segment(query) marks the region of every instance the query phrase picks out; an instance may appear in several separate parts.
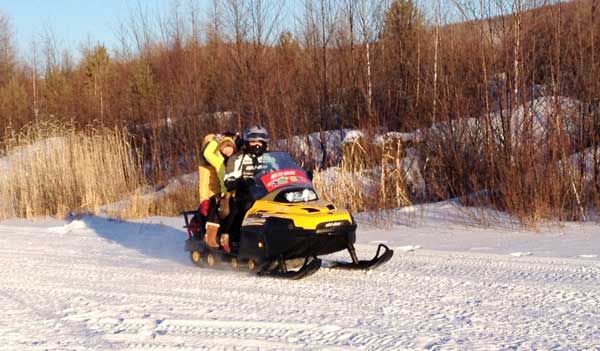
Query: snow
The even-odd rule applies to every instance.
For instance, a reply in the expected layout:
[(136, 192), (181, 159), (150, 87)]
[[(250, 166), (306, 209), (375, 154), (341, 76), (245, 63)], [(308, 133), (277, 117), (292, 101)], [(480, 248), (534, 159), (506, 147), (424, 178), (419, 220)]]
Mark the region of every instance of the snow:
[(581, 110), (583, 109), (583, 103), (577, 100), (568, 97), (560, 96), (555, 97), (551, 96), (545, 96), (533, 100), (526, 105), (522, 105), (513, 113), (512, 124), (514, 128), (513, 132), (516, 137), (522, 136), (525, 131), (527, 122), (526, 116), (531, 118), (533, 135), (539, 138), (545, 137), (556, 121), (552, 120), (559, 116), (563, 118), (564, 125), (567, 131), (572, 134), (577, 132), (577, 122), (580, 117)]
[[(170, 179), (167, 185), (155, 191), (149, 186), (137, 189), (136, 193), (139, 201), (151, 202), (155, 202), (169, 195), (177, 192), (181, 187), (187, 187), (196, 188), (198, 181), (198, 172), (193, 172)], [(117, 213), (130, 206), (133, 198), (129, 196), (120, 201), (106, 205), (100, 206), (99, 210), (100, 214), (105, 215), (112, 213)]]
[[(1, 350), (89, 350), (94, 349), (229, 350), (284, 350), (515, 349), (600, 349), (600, 315), (596, 312), (600, 299), (600, 227), (594, 223), (543, 224), (535, 230), (523, 229), (499, 212), (462, 208), (453, 202), (409, 207), (389, 213), (393, 224), (385, 230), (372, 225), (372, 214), (358, 214), (357, 250), (360, 257), (369, 257), (382, 241), (395, 249), (393, 260), (376, 270), (367, 272), (340, 271), (324, 267), (314, 275), (298, 282), (256, 277), (248, 273), (196, 268), (183, 250), (185, 236), (180, 218), (153, 217), (138, 221), (119, 221), (90, 216), (63, 221), (55, 219), (24, 220), (16, 219), (0, 222), (0, 307), (4, 314), (0, 322)], [(488, 221), (474, 221), (470, 211), (484, 211)], [(345, 252), (326, 258), (347, 259)]]
[[(514, 143), (533, 143), (540, 146), (535, 150), (545, 152), (549, 132), (555, 123), (557, 116), (561, 116), (566, 132), (572, 136), (578, 136), (581, 111), (585, 109), (584, 103), (571, 98), (560, 96), (541, 96), (511, 110), (493, 112), (487, 118), (497, 143), (509, 138), (505, 134), (503, 120), (510, 120), (510, 133)], [(404, 133), (393, 131), (375, 133), (372, 137), (372, 142), (377, 145), (401, 141), (405, 147), (405, 156), (400, 162), (408, 187), (417, 200), (424, 198), (427, 191), (427, 185), (423, 176), (424, 156), (412, 145), (433, 139), (444, 138), (455, 129), (466, 131), (473, 137), (482, 137), (487, 121), (482, 117), (464, 118), (455, 120), (435, 123), (431, 128), (416, 130), (410, 133)], [(310, 133), (312, 134), (295, 136), (289, 140), (278, 140), (273, 143), (273, 147), (286, 149), (311, 165), (322, 169), (323, 152), (321, 144), (321, 133)], [(327, 155), (328, 165), (340, 165), (343, 145), (355, 143), (370, 138), (364, 131), (353, 129), (323, 131)], [(588, 149), (583, 156), (576, 154), (572, 155), (573, 164), (577, 162), (579, 158), (584, 157), (587, 178), (591, 172), (591, 154)]]
[(274, 141), (269, 149), (281, 149), (290, 151), (293, 155), (303, 155), (306, 161), (314, 163), (316, 165), (321, 165), (323, 157), (322, 139), (327, 152), (326, 159), (331, 162), (337, 163), (341, 155), (341, 145), (348, 134), (354, 135), (361, 132), (355, 130), (347, 129), (335, 130), (311, 133), (307, 135), (301, 135), (295, 136), (286, 141), (286, 139)]
[(389, 142), (399, 140), (405, 143), (412, 142), (416, 142), (420, 140), (416, 137), (418, 136), (413, 133), (389, 132), (381, 134), (376, 134), (374, 138), (374, 144), (379, 145), (384, 144)]
[[(196, 268), (182, 249), (186, 236), (181, 218), (154, 217), (136, 221), (119, 221), (93, 215), (63, 221), (53, 218), (33, 220), (11, 219), (0, 222), (0, 333), (0, 350), (89, 350), (93, 349), (236, 350), (281, 350), (516, 349), (600, 349), (600, 316), (596, 311), (600, 300), (600, 225), (591, 222), (543, 223), (532, 229), (525, 229), (505, 214), (485, 209), (460, 206), (458, 202), (449, 201), (433, 204), (417, 205), (378, 214), (358, 214), (357, 253), (362, 258), (370, 258), (381, 242), (396, 250), (392, 261), (372, 272), (350, 272), (331, 269), (331, 260), (348, 259), (346, 252), (327, 257), (319, 273), (298, 282), (256, 277), (248, 273)], [(524, 113), (533, 113), (531, 130), (536, 138), (545, 135), (553, 107), (558, 105), (567, 118), (567, 130), (574, 131), (568, 117), (576, 113), (580, 103), (566, 98), (540, 98), (517, 110), (512, 119), (514, 137), (523, 132)], [(21, 162), (26, 162), (36, 153), (59, 145), (62, 141), (56, 137), (0, 158), (0, 177)], [(420, 156), (415, 148), (408, 148), (401, 165), (414, 192), (422, 191), (426, 185), (420, 173)], [(364, 133), (354, 130), (324, 132), (330, 161), (340, 157), (342, 144), (357, 141)], [(317, 165), (322, 159), (320, 133), (290, 139), (291, 148), (312, 158)], [(181, 176), (159, 191), (140, 190), (142, 199), (160, 198), (182, 185), (197, 182), (197, 173)], [(373, 136), (376, 145), (397, 139), (405, 142), (422, 140), (420, 130), (413, 133), (390, 132)], [(591, 180), (593, 161), (591, 148), (571, 156), (572, 165), (581, 165), (587, 182)], [(322, 180), (335, 183), (342, 174), (337, 167), (322, 170)], [(103, 207), (104, 214), (126, 204), (128, 200)], [(369, 188), (369, 179), (365, 174), (353, 174)], [(477, 126), (479, 119), (464, 119), (469, 127)], [(498, 115), (492, 116), (493, 128), (500, 128)], [(382, 229), (374, 223), (389, 222), (390, 226)], [(441, 131), (446, 125), (439, 123), (431, 131)]]
[(344, 144), (347, 143), (357, 142), (361, 139), (364, 138), (364, 133), (358, 130), (351, 130), (346, 133), (346, 134), (341, 142)]
[[(586, 108), (582, 102), (574, 99), (562, 96), (543, 96), (532, 100), (522, 105), (517, 106), (512, 110), (503, 110), (489, 114), (487, 118), (477, 117), (465, 117), (447, 122), (438, 122), (428, 129), (418, 130), (413, 133), (412, 140), (425, 140), (425, 135), (436, 138), (443, 134), (449, 133), (456, 129), (466, 130), (473, 136), (482, 136), (486, 129), (486, 122), (489, 122), (490, 127), (494, 134), (496, 142), (509, 139), (509, 135), (505, 135), (505, 129), (502, 121), (510, 122), (510, 135), (512, 142), (517, 144), (521, 143), (546, 145), (548, 134), (557, 123), (557, 118), (561, 117), (561, 122), (568, 134), (574, 137), (578, 136), (581, 120), (581, 114)], [(403, 138), (411, 138), (409, 134)]]
[[(593, 148), (587, 148), (581, 152), (575, 153), (570, 156), (570, 160), (572, 168), (575, 172), (579, 173), (581, 168), (583, 172), (581, 175), (586, 182), (589, 183), (593, 181), (594, 167), (594, 152)], [(596, 150), (596, 155), (600, 154), (600, 146)]]
[(21, 165), (33, 162), (44, 155), (48, 155), (63, 148), (67, 141), (62, 137), (53, 137), (37, 141), (33, 144), (11, 150), (9, 153), (5, 154), (0, 153), (0, 177), (6, 176), (8, 174), (15, 168), (21, 167)]

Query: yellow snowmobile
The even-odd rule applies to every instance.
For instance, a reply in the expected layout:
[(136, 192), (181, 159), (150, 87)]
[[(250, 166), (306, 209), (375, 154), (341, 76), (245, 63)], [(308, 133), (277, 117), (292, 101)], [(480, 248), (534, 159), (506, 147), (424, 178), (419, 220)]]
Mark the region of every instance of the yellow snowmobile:
[[(319, 199), (307, 175), (286, 152), (268, 152), (263, 155), (261, 169), (255, 177), (250, 189), (254, 203), (245, 215), (239, 233), (239, 242), (233, 242), (231, 252), (227, 253), (221, 249), (211, 248), (204, 244), (203, 236), (204, 220), (197, 211), (187, 211), (183, 213), (188, 233), (185, 250), (190, 252), (192, 262), (200, 266), (213, 266), (222, 261), (229, 261), (232, 267), (236, 269), (244, 266), (260, 275), (297, 279), (313, 274), (321, 267), (321, 260), (317, 257), (348, 249), (352, 262), (332, 262), (330, 268), (360, 269), (372, 269), (386, 262), (392, 257), (393, 253), (387, 246), (380, 244), (374, 259), (363, 261), (358, 259), (354, 247), (357, 225), (350, 213), (346, 209), (341, 209), (328, 202)], [(293, 266), (300, 266), (295, 271)]]

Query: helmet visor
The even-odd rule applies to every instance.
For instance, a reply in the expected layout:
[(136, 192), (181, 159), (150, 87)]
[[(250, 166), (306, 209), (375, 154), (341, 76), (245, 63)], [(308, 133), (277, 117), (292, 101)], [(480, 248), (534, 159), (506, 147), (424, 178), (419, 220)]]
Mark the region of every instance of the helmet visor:
[(269, 140), (268, 136), (263, 133), (254, 133), (250, 132), (252, 133), (248, 133), (245, 138), (248, 141), (259, 141), (268, 142)]

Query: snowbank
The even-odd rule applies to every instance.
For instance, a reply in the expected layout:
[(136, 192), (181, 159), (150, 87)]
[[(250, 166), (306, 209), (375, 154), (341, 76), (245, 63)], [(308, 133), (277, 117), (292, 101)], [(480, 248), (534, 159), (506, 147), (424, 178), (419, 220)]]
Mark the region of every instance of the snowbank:
[[(138, 189), (135, 195), (139, 201), (151, 203), (156, 202), (170, 194), (175, 193), (183, 187), (191, 188), (196, 192), (198, 181), (198, 172), (186, 174), (170, 180), (165, 187), (155, 190), (150, 187), (142, 188)], [(100, 207), (100, 214), (118, 213), (131, 206), (132, 201), (131, 196), (115, 203), (104, 205)]]
[(0, 178), (7, 175), (13, 169), (21, 167), (21, 165), (30, 163), (44, 158), (43, 155), (47, 155), (59, 150), (64, 149), (67, 142), (65, 138), (61, 137), (53, 137), (46, 139), (37, 141), (34, 143), (25, 147), (20, 147), (12, 150), (2, 157), (0, 157)]
[(341, 146), (343, 141), (349, 134), (354, 135), (358, 131), (348, 129), (336, 130), (311, 133), (307, 135), (294, 136), (290, 139), (285, 139), (274, 141), (270, 149), (282, 149), (287, 150), (294, 155), (302, 155), (304, 159), (299, 161), (308, 162), (317, 167), (321, 167), (323, 159), (323, 145), (327, 153), (325, 158), (327, 162), (337, 164), (341, 159)]
[[(448, 122), (439, 122), (433, 125), (431, 129), (417, 130), (415, 138), (420, 139), (427, 135), (434, 135), (450, 133), (455, 129), (468, 132), (473, 136), (482, 137), (489, 126), (497, 142), (511, 138), (512, 142), (517, 144), (522, 143), (533, 144), (541, 146), (545, 145), (549, 131), (553, 128), (559, 118), (568, 134), (576, 135), (578, 131), (578, 124), (581, 118), (581, 112), (585, 107), (582, 102), (571, 98), (559, 96), (560, 97), (543, 96), (518, 107), (514, 111), (504, 110), (495, 112), (487, 116), (467, 118), (462, 118)], [(505, 135), (509, 129), (510, 135)]]

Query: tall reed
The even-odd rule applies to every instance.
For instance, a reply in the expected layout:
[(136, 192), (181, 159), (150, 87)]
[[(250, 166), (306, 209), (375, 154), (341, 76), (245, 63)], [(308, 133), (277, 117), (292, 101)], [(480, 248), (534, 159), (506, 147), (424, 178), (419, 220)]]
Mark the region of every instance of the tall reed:
[(101, 205), (117, 201), (131, 193), (144, 183), (140, 161), (128, 142), (128, 136), (123, 130), (91, 126), (82, 131), (70, 123), (41, 122), (29, 125), (20, 132), (10, 132), (6, 135), (0, 165), (0, 217), (32, 217), (53, 215), (61, 217), (71, 212), (97, 212)]
[(401, 163), (404, 157), (404, 152), (401, 142), (382, 144), (369, 143), (361, 139), (343, 146), (343, 159), (341, 166), (315, 172), (313, 182), (321, 197), (356, 212), (369, 211), (382, 214), (387, 210), (406, 206), (411, 204), (410, 190), (407, 184), (405, 170)]

